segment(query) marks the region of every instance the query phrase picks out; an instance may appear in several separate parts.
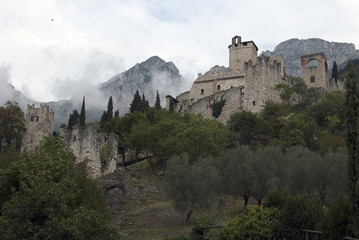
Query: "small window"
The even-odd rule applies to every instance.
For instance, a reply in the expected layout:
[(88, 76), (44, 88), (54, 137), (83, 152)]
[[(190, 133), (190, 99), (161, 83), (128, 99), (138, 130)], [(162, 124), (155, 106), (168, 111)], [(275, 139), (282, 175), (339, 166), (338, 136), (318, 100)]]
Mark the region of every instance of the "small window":
[(255, 106), (255, 101), (251, 102), (253, 103), (253, 106)]
[(201, 95), (205, 94), (204, 93), (204, 89), (201, 89)]
[(233, 86), (230, 86), (230, 88), (233, 88)]
[(221, 88), (219, 84), (217, 87), (217, 90), (220, 90)]
[(243, 42), (243, 46), (247, 46), (247, 42)]
[(310, 81), (312, 83), (316, 82), (315, 81), (315, 76), (311, 76)]

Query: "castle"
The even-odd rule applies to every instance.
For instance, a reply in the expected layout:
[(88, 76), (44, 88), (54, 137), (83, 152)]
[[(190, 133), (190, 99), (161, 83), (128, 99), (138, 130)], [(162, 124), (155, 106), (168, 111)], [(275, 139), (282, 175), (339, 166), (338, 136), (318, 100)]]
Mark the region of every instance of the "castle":
[[(60, 130), (60, 135), (64, 137), (67, 146), (74, 154), (76, 158), (76, 165), (82, 165), (85, 169), (89, 177), (93, 178), (97, 178), (108, 173), (114, 172), (116, 168), (118, 156), (117, 152), (118, 136), (114, 134), (98, 133), (96, 124), (87, 124), (85, 128), (83, 129), (78, 125), (74, 127), (72, 131), (63, 126)], [(27, 107), (25, 122), (26, 131), (25, 132), (22, 143), (22, 151), (34, 152), (40, 147), (43, 136), (52, 136), (54, 127), (54, 111), (50, 109), (47, 104), (41, 104), (37, 109), (34, 104)], [(101, 155), (108, 155), (102, 158)]]
[[(276, 102), (280, 101), (280, 92), (275, 89), (276, 85), (281, 84), (285, 84), (292, 85), (291, 79), (286, 73), (284, 63), (283, 54), (276, 59), (262, 55), (261, 57), (257, 55), (258, 48), (253, 41), (242, 41), (240, 36), (233, 36), (231, 45), (229, 45), (229, 68), (224, 69), (217, 67), (204, 74), (199, 73), (190, 90), (181, 94), (175, 98), (168, 95), (166, 98), (166, 108), (168, 109), (173, 102), (174, 110), (180, 112), (188, 112), (196, 114), (202, 114), (203, 118), (216, 119), (212, 115), (212, 107), (214, 103), (220, 101), (221, 99), (225, 101), (221, 114), (216, 118), (225, 124), (229, 119), (231, 114), (244, 110), (256, 113), (260, 112), (267, 101), (271, 100)], [(325, 90), (344, 90), (344, 85), (333, 81), (329, 81), (328, 76), (328, 67), (324, 53), (317, 53), (301, 57), (302, 77), (308, 87), (319, 87)]]
[(32, 105), (27, 105), (27, 109), (26, 113), (25, 122), (26, 131), (23, 137), (22, 144), (22, 148), (21, 146), (22, 151), (28, 151), (33, 152), (40, 147), (40, 143), (44, 136), (52, 136), (54, 128), (54, 111), (50, 109), (47, 104), (40, 104), (40, 108), (36, 108), (34, 104)]

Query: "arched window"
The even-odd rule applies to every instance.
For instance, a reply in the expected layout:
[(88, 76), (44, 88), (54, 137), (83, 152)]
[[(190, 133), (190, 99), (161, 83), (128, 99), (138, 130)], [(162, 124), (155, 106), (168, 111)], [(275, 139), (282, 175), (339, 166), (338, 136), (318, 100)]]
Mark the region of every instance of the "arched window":
[(307, 67), (309, 68), (316, 67), (318, 66), (318, 61), (314, 59), (311, 59), (313, 60), (309, 60), (307, 63)]
[(204, 89), (201, 89), (201, 95), (205, 94), (204, 93)]
[(220, 85), (217, 85), (217, 90), (220, 90), (221, 89)]
[(311, 76), (310, 81), (312, 83), (316, 82), (315, 81), (315, 76)]

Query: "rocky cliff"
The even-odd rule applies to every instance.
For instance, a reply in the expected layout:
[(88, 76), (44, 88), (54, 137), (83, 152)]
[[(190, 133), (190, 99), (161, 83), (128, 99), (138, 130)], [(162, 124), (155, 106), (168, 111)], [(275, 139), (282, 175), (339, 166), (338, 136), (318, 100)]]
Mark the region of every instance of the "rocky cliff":
[(106, 82), (100, 85), (100, 90), (107, 96), (112, 96), (114, 103), (114, 109), (119, 109), (121, 114), (127, 113), (131, 102), (136, 91), (139, 90), (141, 96), (143, 93), (151, 105), (155, 103), (156, 90), (158, 90), (161, 97), (162, 104), (165, 103), (164, 97), (167, 95), (178, 95), (183, 87), (184, 83), (184, 79), (180, 74), (176, 66), (171, 62), (167, 62), (156, 56), (154, 56), (141, 63), (139, 63), (125, 72), (116, 75)]
[[(351, 43), (347, 43), (331, 42), (316, 38), (306, 39), (302, 40), (294, 38), (286, 41), (282, 42), (275, 47), (274, 51), (265, 51), (261, 53), (267, 56), (272, 56), (277, 58), (280, 54), (284, 54), (284, 60), (287, 74), (294, 76), (300, 76), (300, 64), (301, 56), (313, 53), (324, 52), (330, 69), (331, 69), (334, 61), (339, 65), (344, 64), (347, 60), (352, 59), (359, 58), (359, 50), (356, 50), (355, 45)], [(330, 73), (331, 76), (331, 70)]]

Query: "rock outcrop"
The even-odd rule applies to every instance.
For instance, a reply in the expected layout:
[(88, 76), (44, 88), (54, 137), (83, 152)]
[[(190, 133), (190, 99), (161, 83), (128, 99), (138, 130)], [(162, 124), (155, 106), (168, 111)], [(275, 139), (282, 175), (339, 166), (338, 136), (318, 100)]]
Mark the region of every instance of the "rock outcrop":
[[(263, 55), (277, 57), (281, 54), (283, 54), (287, 74), (294, 76), (300, 76), (301, 70), (301, 56), (320, 52), (324, 52), (330, 69), (331, 69), (334, 61), (339, 65), (345, 62), (350, 59), (359, 58), (359, 50), (356, 50), (354, 43), (347, 43), (331, 42), (324, 40), (316, 38), (306, 39), (302, 40), (295, 38), (282, 42), (275, 47), (274, 51), (266, 51), (262, 52)], [(332, 71), (329, 71), (330, 76)]]

